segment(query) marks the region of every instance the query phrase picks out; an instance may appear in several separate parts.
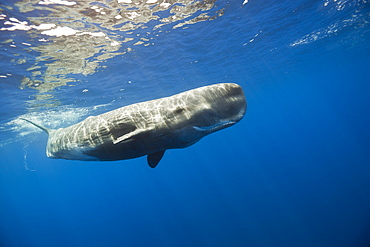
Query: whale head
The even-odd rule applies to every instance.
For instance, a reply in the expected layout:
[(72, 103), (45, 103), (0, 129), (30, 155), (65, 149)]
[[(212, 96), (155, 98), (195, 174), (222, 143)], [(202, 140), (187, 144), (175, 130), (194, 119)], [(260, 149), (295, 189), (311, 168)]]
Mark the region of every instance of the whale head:
[(173, 140), (175, 139), (180, 148), (186, 147), (191, 145), (198, 141), (205, 136), (212, 133), (233, 125), (241, 120), (245, 114), (247, 105), (244, 93), (242, 89), (239, 85), (232, 83), (224, 83), (199, 88), (176, 95), (173, 99), (174, 101), (171, 111), (164, 120), (167, 131), (172, 130), (171, 136)]

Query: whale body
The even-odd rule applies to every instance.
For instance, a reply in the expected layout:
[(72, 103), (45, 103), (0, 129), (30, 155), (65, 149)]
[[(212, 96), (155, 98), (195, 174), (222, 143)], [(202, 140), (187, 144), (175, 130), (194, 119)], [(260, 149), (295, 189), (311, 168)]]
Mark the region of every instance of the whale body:
[(159, 163), (166, 149), (175, 149), (188, 147), (207, 135), (233, 125), (242, 119), (246, 111), (247, 104), (243, 90), (239, 85), (232, 83), (224, 83), (201, 87), (171, 96), (130, 105), (96, 116), (91, 116), (76, 124), (65, 128), (55, 129), (48, 129), (26, 119), (22, 119), (42, 129), (49, 134), (46, 150), (46, 155), (51, 158), (90, 161), (110, 161), (130, 159), (148, 155), (147, 160), (150, 167), (154, 168)]

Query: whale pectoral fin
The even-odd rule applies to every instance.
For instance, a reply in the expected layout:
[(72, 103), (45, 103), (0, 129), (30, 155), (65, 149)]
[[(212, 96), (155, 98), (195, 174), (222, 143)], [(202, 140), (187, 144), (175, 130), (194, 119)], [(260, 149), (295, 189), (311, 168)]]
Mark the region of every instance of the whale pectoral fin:
[(133, 131), (132, 131), (116, 138), (116, 140), (113, 140), (113, 144), (117, 144), (121, 142), (125, 142), (128, 141), (136, 136), (136, 137), (141, 134), (147, 132), (143, 129), (137, 129)]
[(151, 168), (155, 168), (158, 164), (162, 158), (165, 152), (165, 150), (163, 151), (161, 151), (149, 154), (147, 157), (147, 160), (148, 164)]

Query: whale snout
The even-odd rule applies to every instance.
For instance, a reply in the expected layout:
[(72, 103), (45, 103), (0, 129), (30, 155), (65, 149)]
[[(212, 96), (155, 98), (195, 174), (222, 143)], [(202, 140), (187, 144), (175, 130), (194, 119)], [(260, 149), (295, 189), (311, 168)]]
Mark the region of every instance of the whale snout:
[(247, 104), (244, 92), (242, 88), (238, 84), (230, 83), (222, 84), (221, 83), (219, 91), (214, 93), (217, 95), (212, 103), (212, 107), (216, 111), (218, 116), (221, 121), (228, 121), (236, 123), (240, 121), (244, 117), (247, 108)]
[(214, 132), (230, 127), (240, 121), (244, 116), (246, 112), (247, 104), (243, 90), (239, 85), (232, 83), (228, 83), (224, 84), (217, 84), (206, 88), (207, 90), (201, 91), (201, 87), (198, 92), (195, 92), (190, 105), (197, 105), (196, 109), (192, 109), (192, 113), (188, 125), (184, 125), (184, 130), (187, 134), (182, 137), (183, 140), (186, 140), (193, 143), (196, 138), (198, 140), (203, 137)]

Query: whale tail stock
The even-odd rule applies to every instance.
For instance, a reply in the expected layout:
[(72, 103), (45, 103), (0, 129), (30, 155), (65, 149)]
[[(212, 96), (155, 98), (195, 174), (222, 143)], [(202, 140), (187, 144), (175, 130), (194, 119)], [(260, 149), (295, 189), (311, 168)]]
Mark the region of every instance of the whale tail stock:
[(21, 118), (20, 119), (25, 121), (39, 128), (49, 134), (51, 130), (51, 129), (41, 126), (27, 119)]

